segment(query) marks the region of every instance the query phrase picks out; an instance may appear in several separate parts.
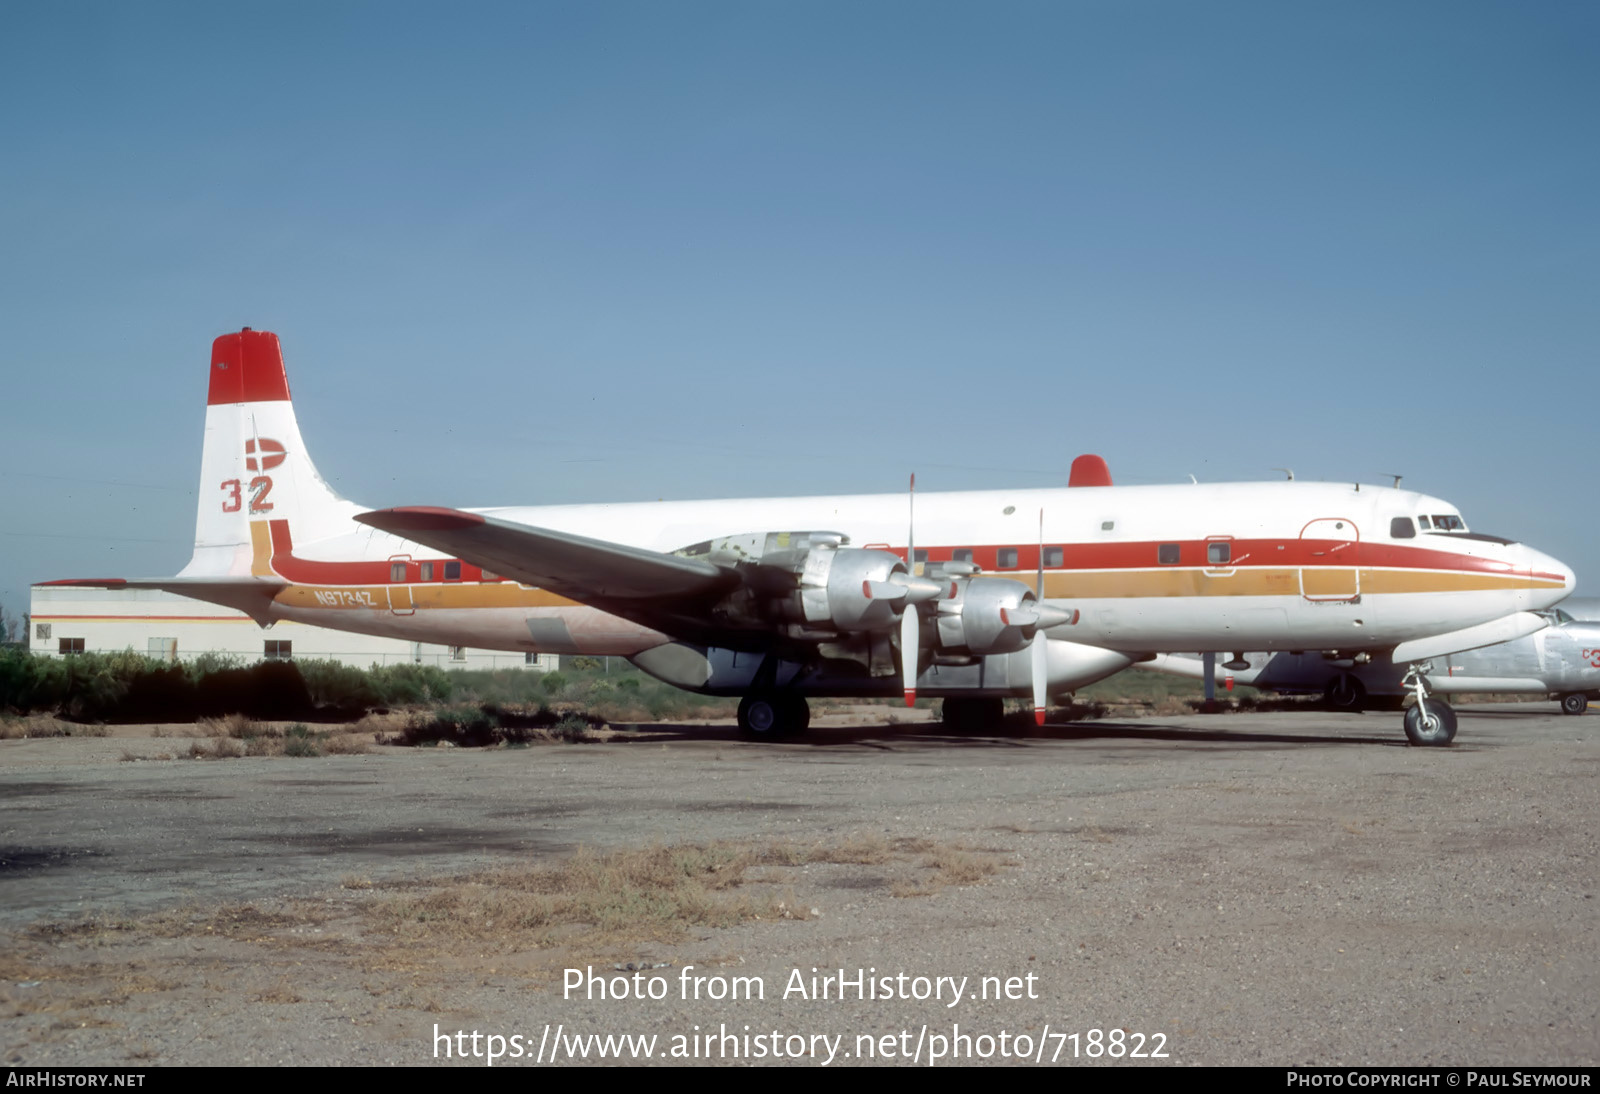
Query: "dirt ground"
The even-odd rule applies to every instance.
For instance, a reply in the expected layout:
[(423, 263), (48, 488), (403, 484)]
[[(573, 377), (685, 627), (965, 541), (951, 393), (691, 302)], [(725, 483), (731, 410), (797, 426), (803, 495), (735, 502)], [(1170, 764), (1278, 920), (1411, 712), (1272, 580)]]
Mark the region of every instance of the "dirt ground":
[[(336, 1064), (511, 1064), (646, 1059), (659, 1063), (945, 1063), (1594, 1065), (1600, 1057), (1596, 718), (1560, 716), (1549, 703), (1464, 708), (1455, 748), (1408, 749), (1394, 714), (1157, 717), (954, 738), (926, 721), (882, 722), (883, 708), (829, 717), (799, 741), (743, 742), (730, 726), (653, 726), (600, 743), (485, 750), (375, 748), (365, 755), (188, 760), (184, 727), (128, 727), (106, 737), (0, 740), (0, 1044), (9, 1065)], [(679, 847), (716, 850), (691, 892), (637, 892), (605, 866)], [(590, 886), (601, 896), (564, 919), (542, 903)], [(596, 863), (592, 878), (538, 873), (571, 862)]]

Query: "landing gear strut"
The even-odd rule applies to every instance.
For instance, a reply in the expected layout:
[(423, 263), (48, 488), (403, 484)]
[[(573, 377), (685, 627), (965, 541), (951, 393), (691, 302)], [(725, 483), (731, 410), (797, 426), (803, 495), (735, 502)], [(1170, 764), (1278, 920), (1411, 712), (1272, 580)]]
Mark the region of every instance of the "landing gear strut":
[(1409, 665), (1402, 686), (1412, 688), (1416, 695), (1416, 704), (1405, 711), (1403, 727), (1412, 746), (1446, 746), (1453, 740), (1457, 726), (1457, 715), (1448, 704), (1436, 698), (1430, 698), (1424, 673), (1433, 667), (1430, 663)]
[(1329, 681), (1324, 691), (1324, 704), (1331, 709), (1342, 711), (1359, 711), (1366, 694), (1366, 689), (1359, 679), (1351, 673), (1342, 673)]
[(1004, 700), (998, 698), (951, 697), (943, 700), (941, 718), (945, 730), (958, 733), (978, 733), (998, 727), (1004, 718)]
[(740, 702), (738, 710), (738, 723), (741, 730), (749, 736), (766, 739), (797, 735), (804, 732), (809, 724), (809, 706), (804, 697), (796, 694), (781, 692), (760, 692), (746, 695)]

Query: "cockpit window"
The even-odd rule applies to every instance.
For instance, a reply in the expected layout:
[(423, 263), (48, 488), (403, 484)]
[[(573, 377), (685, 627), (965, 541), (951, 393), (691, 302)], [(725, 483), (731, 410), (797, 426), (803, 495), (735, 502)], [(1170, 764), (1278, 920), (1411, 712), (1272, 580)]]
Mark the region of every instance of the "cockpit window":
[[(1464, 532), (1468, 531), (1466, 524), (1459, 515), (1451, 514), (1434, 514), (1432, 518), (1432, 530), (1444, 532)], [(1428, 528), (1428, 517), (1420, 518), (1424, 528)]]
[(1391, 538), (1402, 539), (1415, 538), (1416, 534), (1415, 526), (1409, 517), (1395, 517), (1391, 519), (1390, 534)]

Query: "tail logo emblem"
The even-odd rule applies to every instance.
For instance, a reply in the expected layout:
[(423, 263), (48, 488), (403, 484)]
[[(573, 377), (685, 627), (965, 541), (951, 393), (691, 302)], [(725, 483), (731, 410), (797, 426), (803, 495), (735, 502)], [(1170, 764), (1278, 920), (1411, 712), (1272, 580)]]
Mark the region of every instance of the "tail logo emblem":
[[(286, 452), (283, 444), (275, 440), (263, 438), (258, 440), (250, 439), (245, 440), (246, 468), (252, 472), (270, 470), (282, 464), (286, 458)], [(259, 447), (260, 456), (259, 465), (256, 456)]]

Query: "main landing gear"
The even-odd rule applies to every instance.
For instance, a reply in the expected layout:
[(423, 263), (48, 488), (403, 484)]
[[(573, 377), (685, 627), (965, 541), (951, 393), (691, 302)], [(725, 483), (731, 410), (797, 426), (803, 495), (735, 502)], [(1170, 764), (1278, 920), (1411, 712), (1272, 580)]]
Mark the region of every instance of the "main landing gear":
[(741, 700), (738, 710), (738, 723), (741, 730), (749, 736), (765, 739), (798, 735), (808, 729), (810, 712), (808, 703), (802, 695), (778, 691), (750, 693)]
[(1361, 709), (1366, 696), (1366, 689), (1359, 679), (1351, 673), (1343, 673), (1330, 679), (1324, 691), (1324, 704), (1330, 709), (1340, 711), (1357, 711)]
[(945, 730), (957, 733), (978, 733), (998, 728), (1004, 719), (1004, 700), (999, 698), (951, 697), (943, 700), (941, 719)]
[(1452, 743), (1457, 727), (1457, 715), (1445, 701), (1429, 697), (1424, 673), (1432, 667), (1430, 662), (1422, 665), (1413, 664), (1408, 667), (1402, 686), (1414, 689), (1417, 702), (1407, 709), (1404, 716), (1404, 729), (1412, 746), (1444, 746)]
[(1560, 705), (1563, 713), (1569, 715), (1582, 715), (1586, 710), (1589, 702), (1587, 694), (1582, 692), (1572, 692), (1560, 695)]

